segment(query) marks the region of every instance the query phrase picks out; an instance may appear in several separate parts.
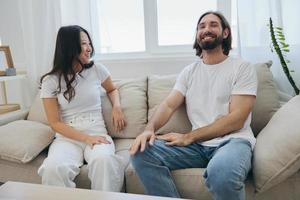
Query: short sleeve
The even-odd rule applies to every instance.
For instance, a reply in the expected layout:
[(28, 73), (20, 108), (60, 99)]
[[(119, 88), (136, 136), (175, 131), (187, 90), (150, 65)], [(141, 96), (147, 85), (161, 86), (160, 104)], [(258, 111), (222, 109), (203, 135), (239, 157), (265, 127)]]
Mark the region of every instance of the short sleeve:
[(41, 91), (40, 98), (52, 98), (57, 96), (58, 86), (58, 79), (52, 75), (47, 75), (43, 80), (41, 86)]
[(100, 64), (98, 65), (94, 65), (95, 69), (96, 67), (96, 72), (99, 79), (102, 84), (109, 76), (111, 76), (110, 72), (108, 70), (104, 65)]
[(178, 76), (175, 84), (173, 89), (179, 91), (183, 96), (187, 96), (186, 95), (188, 87), (189, 73), (191, 69), (191, 65), (190, 65), (186, 67), (185, 67)]
[(241, 64), (241, 65), (236, 75), (234, 84), (232, 92), (233, 96), (234, 94), (239, 95), (255, 95), (256, 97), (257, 89), (257, 80), (256, 71), (254, 67), (248, 63), (244, 62), (246, 63)]

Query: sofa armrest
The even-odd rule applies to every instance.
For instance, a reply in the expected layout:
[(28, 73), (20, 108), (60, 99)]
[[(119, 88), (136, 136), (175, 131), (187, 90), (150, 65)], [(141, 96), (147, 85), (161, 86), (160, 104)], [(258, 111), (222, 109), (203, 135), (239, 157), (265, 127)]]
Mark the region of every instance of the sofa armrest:
[(282, 106), (292, 98), (293, 96), (290, 95), (279, 90), (278, 91), (279, 98), (280, 106)]
[(4, 125), (10, 122), (18, 120), (26, 119), (29, 112), (29, 109), (23, 109), (19, 110), (3, 114), (0, 115), (0, 126), (3, 125)]

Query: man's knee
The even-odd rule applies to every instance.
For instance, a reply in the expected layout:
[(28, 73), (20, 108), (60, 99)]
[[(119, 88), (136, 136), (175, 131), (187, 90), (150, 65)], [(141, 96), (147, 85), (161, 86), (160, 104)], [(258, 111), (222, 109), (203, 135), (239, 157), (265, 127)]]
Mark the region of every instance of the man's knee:
[(144, 151), (142, 152), (139, 151), (135, 153), (137, 154), (131, 155), (130, 159), (132, 164), (135, 168), (137, 168), (145, 164), (149, 163), (161, 165), (162, 164), (160, 156), (157, 156), (156, 149), (157, 144), (155, 142), (153, 146), (147, 145)]
[(211, 167), (207, 169), (204, 175), (206, 185), (208, 188), (212, 193), (223, 194), (227, 194), (237, 192), (242, 190), (244, 186), (244, 178), (241, 174), (237, 173), (231, 168), (225, 168), (221, 166), (214, 166), (216, 167)]
[(133, 168), (137, 168), (146, 160), (147, 160), (146, 152), (148, 151), (146, 147), (145, 151), (141, 152), (140, 151), (136, 152), (136, 154), (130, 156), (130, 160), (132, 164), (135, 167)]

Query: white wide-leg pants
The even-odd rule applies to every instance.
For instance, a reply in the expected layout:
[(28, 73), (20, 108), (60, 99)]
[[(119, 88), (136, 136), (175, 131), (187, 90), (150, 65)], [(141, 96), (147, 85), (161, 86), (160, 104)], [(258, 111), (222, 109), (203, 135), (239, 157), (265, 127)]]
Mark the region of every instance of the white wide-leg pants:
[(125, 165), (123, 158), (115, 154), (115, 147), (112, 138), (106, 134), (106, 131), (103, 120), (100, 123), (97, 118), (93, 117), (92, 115), (88, 115), (88, 117), (80, 117), (80, 121), (77, 116), (76, 120), (70, 120), (68, 124), (81, 131), (88, 134), (90, 133), (94, 135), (98, 133), (103, 136), (112, 143), (110, 144), (103, 144), (95, 145), (92, 149), (84, 143), (67, 138), (57, 134), (57, 136), (49, 148), (48, 155), (39, 169), (38, 173), (42, 178), (42, 184), (69, 187), (76, 187), (76, 186), (73, 180), (78, 175), (85, 159), (88, 164), (88, 176), (91, 181), (91, 188), (95, 190), (112, 191), (119, 192), (123, 185)]

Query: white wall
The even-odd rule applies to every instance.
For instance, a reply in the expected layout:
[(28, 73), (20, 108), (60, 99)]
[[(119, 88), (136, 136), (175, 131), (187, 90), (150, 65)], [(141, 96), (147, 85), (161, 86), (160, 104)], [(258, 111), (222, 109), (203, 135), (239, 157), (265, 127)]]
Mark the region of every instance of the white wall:
[(15, 67), (19, 70), (25, 70), (26, 68), (26, 53), (26, 49), (24, 45), (23, 31), (21, 21), (22, 20), (20, 14), (21, 13), (19, 9), (19, 1), (23, 1), (21, 0), (1, 0), (0, 3), (0, 36), (2, 41), (2, 45), (9, 45)]
[(112, 75), (112, 77), (117, 79), (122, 78), (132, 78), (140, 76), (144, 76), (156, 74), (157, 75), (161, 75), (174, 74), (178, 73), (187, 65), (199, 58), (192, 56), (191, 57), (173, 58), (148, 59), (133, 60), (113, 61), (101, 61), (109, 70)]
[[(26, 71), (26, 49), (24, 45), (23, 31), (21, 21), (21, 17), (19, 7), (20, 0), (1, 0), (0, 5), (0, 36), (2, 41), (2, 45), (9, 45), (14, 65), (18, 71)], [(15, 81), (10, 81), (6, 82), (8, 102), (13, 103), (22, 102), (22, 106), (28, 106), (29, 103), (25, 93), (25, 95), (23, 94), (24, 90), (23, 87), (25, 82)], [(3, 84), (0, 84), (0, 104), (4, 102)]]

